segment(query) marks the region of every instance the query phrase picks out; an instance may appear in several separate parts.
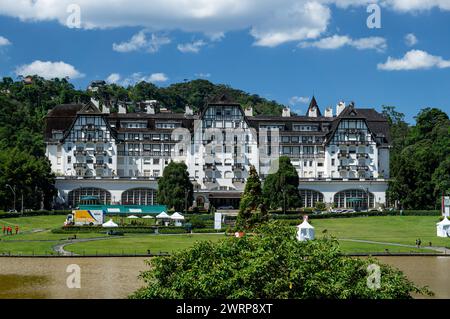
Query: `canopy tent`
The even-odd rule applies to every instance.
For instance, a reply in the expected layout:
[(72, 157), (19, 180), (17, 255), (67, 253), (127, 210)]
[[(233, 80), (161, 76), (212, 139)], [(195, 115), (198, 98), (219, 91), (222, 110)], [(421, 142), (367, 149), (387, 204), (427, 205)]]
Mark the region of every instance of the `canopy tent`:
[(173, 220), (183, 220), (186, 218), (183, 216), (177, 212), (176, 212), (169, 217)]
[(446, 218), (448, 217), (444, 217), (444, 219), (440, 222), (436, 224), (437, 234), (438, 237), (450, 237), (450, 221)]
[(102, 223), (102, 227), (106, 227), (104, 228), (111, 227), (118, 227), (118, 225), (116, 223), (115, 224), (111, 218), (109, 221), (103, 224)]
[(140, 218), (134, 215), (129, 215), (131, 216), (127, 216), (127, 218), (134, 219)]
[(141, 217), (144, 219), (151, 219), (155, 217), (148, 215)]
[(165, 212), (163, 212), (159, 214), (155, 217), (158, 219), (170, 219), (170, 216)]
[(297, 226), (297, 239), (300, 241), (313, 240), (315, 237), (315, 231), (313, 226), (308, 223), (308, 217), (306, 216), (305, 215), (303, 223)]

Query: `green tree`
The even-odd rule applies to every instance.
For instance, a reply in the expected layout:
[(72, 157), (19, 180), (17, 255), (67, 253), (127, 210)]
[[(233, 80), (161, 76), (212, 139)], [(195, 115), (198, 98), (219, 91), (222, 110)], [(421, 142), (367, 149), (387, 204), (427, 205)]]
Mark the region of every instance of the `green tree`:
[(182, 162), (179, 163), (172, 161), (164, 169), (162, 177), (158, 181), (158, 189), (157, 196), (158, 202), (178, 211), (185, 210), (186, 201), (189, 209), (193, 201), (193, 186), (190, 180), (186, 164)]
[(251, 228), (260, 223), (268, 220), (268, 215), (263, 202), (261, 182), (254, 166), (250, 166), (249, 176), (246, 182), (245, 189), (240, 201), (240, 207), (236, 223), (237, 227), (246, 229)]
[[(204, 241), (198, 242), (191, 248), (177, 252), (169, 257), (158, 257), (147, 261), (152, 269), (143, 272), (140, 276), (147, 285), (133, 294), (130, 298), (151, 299), (207, 299), (211, 298), (230, 299), (363, 299), (374, 298), (410, 299), (413, 293), (429, 294), (428, 289), (417, 287), (400, 271), (371, 258), (365, 259), (348, 257), (341, 253), (337, 241), (329, 238), (305, 242), (297, 241), (295, 228), (282, 226), (275, 222), (268, 222), (256, 229), (254, 235), (248, 235), (241, 238), (230, 237), (217, 242)], [(368, 288), (368, 267), (372, 263), (380, 266), (381, 281), (378, 289)]]
[(299, 182), (298, 174), (295, 168), (291, 163), (289, 157), (281, 156), (279, 159), (279, 166), (276, 172), (268, 175), (264, 182), (263, 191), (263, 195), (266, 205), (272, 209), (285, 208), (294, 208), (299, 206), (300, 199), (298, 190)]

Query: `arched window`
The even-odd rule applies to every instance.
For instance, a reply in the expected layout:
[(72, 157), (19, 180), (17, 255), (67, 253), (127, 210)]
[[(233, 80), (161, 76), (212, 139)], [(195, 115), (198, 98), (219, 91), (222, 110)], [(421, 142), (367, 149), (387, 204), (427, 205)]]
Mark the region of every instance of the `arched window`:
[(314, 190), (304, 189), (300, 189), (299, 191), (303, 207), (315, 207), (316, 203), (319, 202), (323, 202), (324, 198), (323, 194), (320, 192)]
[[(350, 189), (339, 192), (334, 195), (334, 201), (335, 205), (339, 208), (357, 208), (366, 209), (367, 207), (372, 208), (374, 207), (374, 195), (371, 193), (367, 194), (366, 190), (358, 189)], [(367, 206), (368, 202), (369, 198), (369, 206)]]
[(83, 197), (96, 197), (99, 204), (103, 204), (107, 205), (111, 203), (111, 193), (105, 189), (88, 187), (90, 188), (81, 188), (75, 189), (69, 192), (68, 197), (68, 204), (72, 207), (77, 207)]
[(156, 203), (156, 190), (148, 188), (134, 188), (123, 192), (121, 198), (121, 203), (124, 205), (155, 205)]

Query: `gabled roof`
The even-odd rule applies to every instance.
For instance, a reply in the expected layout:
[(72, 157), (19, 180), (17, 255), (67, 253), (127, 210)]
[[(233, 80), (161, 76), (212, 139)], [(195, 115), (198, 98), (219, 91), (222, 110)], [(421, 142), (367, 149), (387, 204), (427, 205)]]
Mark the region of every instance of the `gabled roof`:
[(208, 102), (209, 105), (241, 105), (235, 101), (227, 92), (223, 92), (223, 93), (217, 95)]
[(87, 103), (86, 103), (81, 110), (76, 113), (86, 115), (91, 114), (95, 115), (99, 115), (103, 114), (91, 101)]
[(306, 113), (306, 116), (308, 116), (310, 110), (312, 110), (315, 106), (317, 109), (317, 116), (322, 116), (320, 109), (315, 98), (315, 96), (313, 96), (310, 102), (308, 109)]

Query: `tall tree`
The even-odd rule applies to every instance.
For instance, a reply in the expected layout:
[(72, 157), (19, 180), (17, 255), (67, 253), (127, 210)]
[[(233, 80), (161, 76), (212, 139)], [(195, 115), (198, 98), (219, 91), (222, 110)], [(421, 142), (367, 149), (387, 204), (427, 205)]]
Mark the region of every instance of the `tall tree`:
[(240, 201), (240, 208), (236, 224), (240, 228), (246, 229), (251, 228), (260, 223), (268, 220), (268, 215), (264, 205), (263, 206), (263, 201), (261, 183), (260, 179), (254, 166), (250, 166), (249, 176), (246, 182), (245, 189)]
[(275, 173), (269, 174), (264, 182), (263, 191), (263, 196), (267, 206), (273, 209), (283, 208), (284, 209), (298, 207), (300, 200), (298, 188), (299, 184), (299, 179), (297, 171), (291, 163), (290, 158), (286, 156), (281, 156), (278, 161), (279, 164), (278, 169)]
[(163, 204), (178, 211), (184, 210), (186, 203), (189, 209), (193, 201), (193, 186), (190, 180), (186, 164), (182, 162), (179, 163), (172, 161), (164, 168), (163, 175), (158, 181), (158, 186), (157, 199), (160, 204)]

